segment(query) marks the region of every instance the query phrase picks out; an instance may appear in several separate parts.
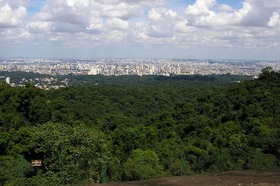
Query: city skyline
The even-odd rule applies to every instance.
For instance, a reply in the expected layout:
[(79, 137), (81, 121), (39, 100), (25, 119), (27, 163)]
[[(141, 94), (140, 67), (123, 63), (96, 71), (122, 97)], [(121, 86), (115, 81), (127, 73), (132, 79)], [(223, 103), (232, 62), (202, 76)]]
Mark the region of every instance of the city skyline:
[(58, 58), (62, 57), (71, 58), (169, 58), (218, 59), (263, 60), (280, 60), (279, 54), (280, 50), (279, 34), (280, 28), (280, 0), (265, 1), (261, 0), (245, 0), (241, 1), (233, 0), (228, 1), (222, 0), (157, 0), (153, 1), (145, 0), (134, 1), (130, 0), (11, 0), (0, 0), (0, 57), (47, 57)]

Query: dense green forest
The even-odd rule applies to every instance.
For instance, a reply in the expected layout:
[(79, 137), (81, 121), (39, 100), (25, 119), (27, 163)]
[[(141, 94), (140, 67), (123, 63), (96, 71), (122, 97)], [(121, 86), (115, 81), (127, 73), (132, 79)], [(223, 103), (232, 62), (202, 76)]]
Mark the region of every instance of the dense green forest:
[[(78, 85), (56, 90), (40, 90), (29, 84), (24, 87), (12, 87), (5, 83), (1, 83), (0, 88), (0, 185), (69, 185), (82, 184), (90, 182), (115, 182), (154, 178), (158, 177), (197, 174), (204, 172), (216, 172), (240, 169), (255, 169), (270, 168), (280, 166), (280, 73), (274, 71), (270, 68), (265, 68), (258, 79), (245, 81), (240, 83), (219, 83), (208, 78), (194, 81), (190, 78), (185, 77), (159, 78), (161, 83), (116, 84)], [(43, 165), (39, 167), (31, 167), (31, 160), (43, 159)]]

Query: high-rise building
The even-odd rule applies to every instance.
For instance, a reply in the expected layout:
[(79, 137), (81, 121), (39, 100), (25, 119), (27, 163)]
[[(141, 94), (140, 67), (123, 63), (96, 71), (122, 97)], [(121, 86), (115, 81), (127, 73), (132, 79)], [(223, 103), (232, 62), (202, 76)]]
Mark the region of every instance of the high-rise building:
[(6, 77), (5, 81), (6, 81), (7, 84), (10, 84), (10, 77)]

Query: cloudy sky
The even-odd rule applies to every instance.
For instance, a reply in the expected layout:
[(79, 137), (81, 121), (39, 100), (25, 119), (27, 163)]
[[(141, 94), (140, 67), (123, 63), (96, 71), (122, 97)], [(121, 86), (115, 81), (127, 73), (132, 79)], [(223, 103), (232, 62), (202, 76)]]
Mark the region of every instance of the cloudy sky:
[(255, 59), (280, 60), (280, 0), (155, 0), (0, 0), (0, 57), (63, 57), (78, 58), (82, 57), (111, 58), (177, 58), (218, 59)]

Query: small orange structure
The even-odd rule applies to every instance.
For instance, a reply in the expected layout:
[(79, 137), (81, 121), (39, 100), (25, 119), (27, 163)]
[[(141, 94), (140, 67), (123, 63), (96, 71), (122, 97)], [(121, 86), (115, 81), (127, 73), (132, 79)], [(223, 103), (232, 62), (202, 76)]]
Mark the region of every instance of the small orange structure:
[(31, 164), (33, 167), (37, 167), (42, 166), (42, 160), (31, 160)]

